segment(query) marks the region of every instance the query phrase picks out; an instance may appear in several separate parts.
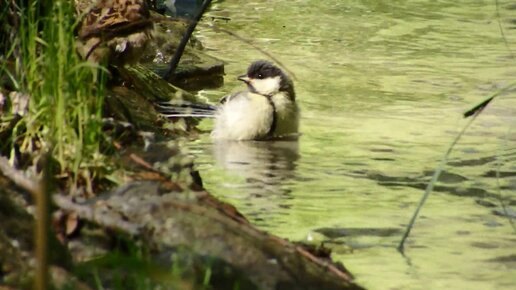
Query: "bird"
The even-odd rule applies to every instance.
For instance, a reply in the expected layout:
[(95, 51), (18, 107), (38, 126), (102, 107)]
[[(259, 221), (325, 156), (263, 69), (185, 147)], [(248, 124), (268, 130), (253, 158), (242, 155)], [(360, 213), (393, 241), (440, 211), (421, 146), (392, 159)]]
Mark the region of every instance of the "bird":
[(258, 60), (251, 63), (246, 74), (239, 76), (238, 79), (246, 84), (247, 89), (223, 97), (217, 106), (206, 104), (187, 103), (179, 104), (160, 104), (157, 110), (167, 117), (214, 117), (214, 127), (211, 133), (211, 137), (216, 140), (233, 140), (237, 141), (290, 139), (298, 137), (300, 111), (296, 101), (296, 96), (292, 79), (276, 65), (266, 60)]

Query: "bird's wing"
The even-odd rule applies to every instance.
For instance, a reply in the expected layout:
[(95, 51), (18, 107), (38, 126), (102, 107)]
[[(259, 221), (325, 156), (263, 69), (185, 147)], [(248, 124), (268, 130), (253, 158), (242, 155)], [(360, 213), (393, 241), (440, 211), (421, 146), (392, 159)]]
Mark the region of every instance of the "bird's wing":
[(208, 104), (195, 103), (184, 101), (180, 102), (160, 102), (155, 104), (156, 109), (164, 116), (168, 118), (183, 118), (188, 117), (207, 118), (211, 118), (215, 117), (215, 113), (218, 107)]

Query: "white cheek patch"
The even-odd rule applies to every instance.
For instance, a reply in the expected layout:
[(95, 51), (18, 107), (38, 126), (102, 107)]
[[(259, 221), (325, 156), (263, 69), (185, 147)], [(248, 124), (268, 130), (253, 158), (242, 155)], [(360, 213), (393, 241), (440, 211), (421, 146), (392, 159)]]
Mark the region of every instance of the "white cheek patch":
[(258, 94), (266, 95), (270, 95), (278, 92), (280, 87), (280, 76), (278, 76), (271, 78), (259, 79), (255, 79), (251, 80), (250, 84)]

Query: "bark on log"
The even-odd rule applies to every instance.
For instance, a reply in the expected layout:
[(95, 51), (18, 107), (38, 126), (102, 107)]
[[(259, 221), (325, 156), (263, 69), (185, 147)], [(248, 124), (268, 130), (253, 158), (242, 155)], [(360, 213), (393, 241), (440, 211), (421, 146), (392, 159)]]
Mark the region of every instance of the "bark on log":
[[(241, 273), (259, 289), (363, 289), (352, 282), (352, 276), (346, 271), (335, 264), (315, 257), (302, 247), (254, 228), (231, 206), (221, 202), (205, 191), (165, 192), (159, 181), (134, 181), (105, 196), (101, 200), (90, 201), (86, 204), (75, 204), (71, 201), (63, 202), (66, 198), (60, 197), (56, 199), (58, 206), (68, 210), (77, 211), (82, 217), (103, 225), (116, 228), (134, 233), (151, 247), (157, 255), (170, 252), (185, 251), (196, 257), (208, 257), (213, 260), (230, 266), (233, 271)], [(110, 214), (110, 218), (104, 218), (87, 212)], [(112, 223), (117, 216), (119, 223)]]
[[(221, 202), (204, 190), (188, 190), (186, 186), (171, 186), (166, 179), (155, 178), (154, 180), (136, 180), (128, 183), (107, 194), (79, 203), (70, 198), (55, 194), (54, 201), (57, 206), (69, 212), (76, 212), (81, 218), (105, 227), (125, 232), (145, 242), (157, 257), (170, 257), (170, 253), (189, 256), (194, 262), (193, 268), (202, 267), (207, 258), (214, 267), (222, 265), (236, 275), (240, 283), (248, 282), (246, 289), (363, 289), (352, 282), (352, 276), (342, 267), (329, 261), (317, 258), (302, 247), (266, 233), (255, 228), (231, 205)], [(38, 183), (28, 179), (14, 169), (5, 167), (7, 161), (0, 157), (0, 170), (20, 186)]]

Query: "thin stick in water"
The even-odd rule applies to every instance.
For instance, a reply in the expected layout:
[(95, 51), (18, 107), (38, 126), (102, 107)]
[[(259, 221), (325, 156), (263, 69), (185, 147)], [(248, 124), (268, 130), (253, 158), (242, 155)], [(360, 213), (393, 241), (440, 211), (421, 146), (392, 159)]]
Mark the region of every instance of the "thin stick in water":
[(434, 185), (437, 181), (443, 169), (447, 162), (449, 156), (452, 150), (456, 144), (473, 122), (481, 113), (486, 106), (496, 97), (505, 92), (513, 88), (516, 84), (516, 83), (512, 83), (512, 84), (496, 92), (488, 98), (465, 113), (464, 116), (466, 118), (470, 116), (473, 116), (454, 139), (437, 168), (434, 172), (432, 178), (428, 184), (415, 212), (414, 213), (399, 244), (397, 249), (402, 253), (404, 252), (404, 244), (410, 233), (413, 227), (421, 209), (426, 201), (428, 197), (433, 190)]
[(426, 188), (424, 193), (409, 223), (397, 249), (402, 253), (404, 252), (404, 245), (405, 241), (408, 237), (414, 225), (419, 213), (431, 192), (433, 191), (434, 184), (436, 183), (444, 167), (453, 148), (462, 136), (479, 114), (482, 111), (478, 111), (468, 122), (461, 131), (454, 139), (443, 158), (439, 164)]
[(202, 17), (202, 16), (207, 9), (210, 4), (211, 4), (211, 0), (204, 0), (202, 5), (199, 11), (188, 27), (179, 44), (171, 61), (169, 65), (169, 69), (165, 75), (165, 80), (170, 80), (171, 76), (175, 71), (179, 63), (180, 59), (189, 40), (196, 26)]

